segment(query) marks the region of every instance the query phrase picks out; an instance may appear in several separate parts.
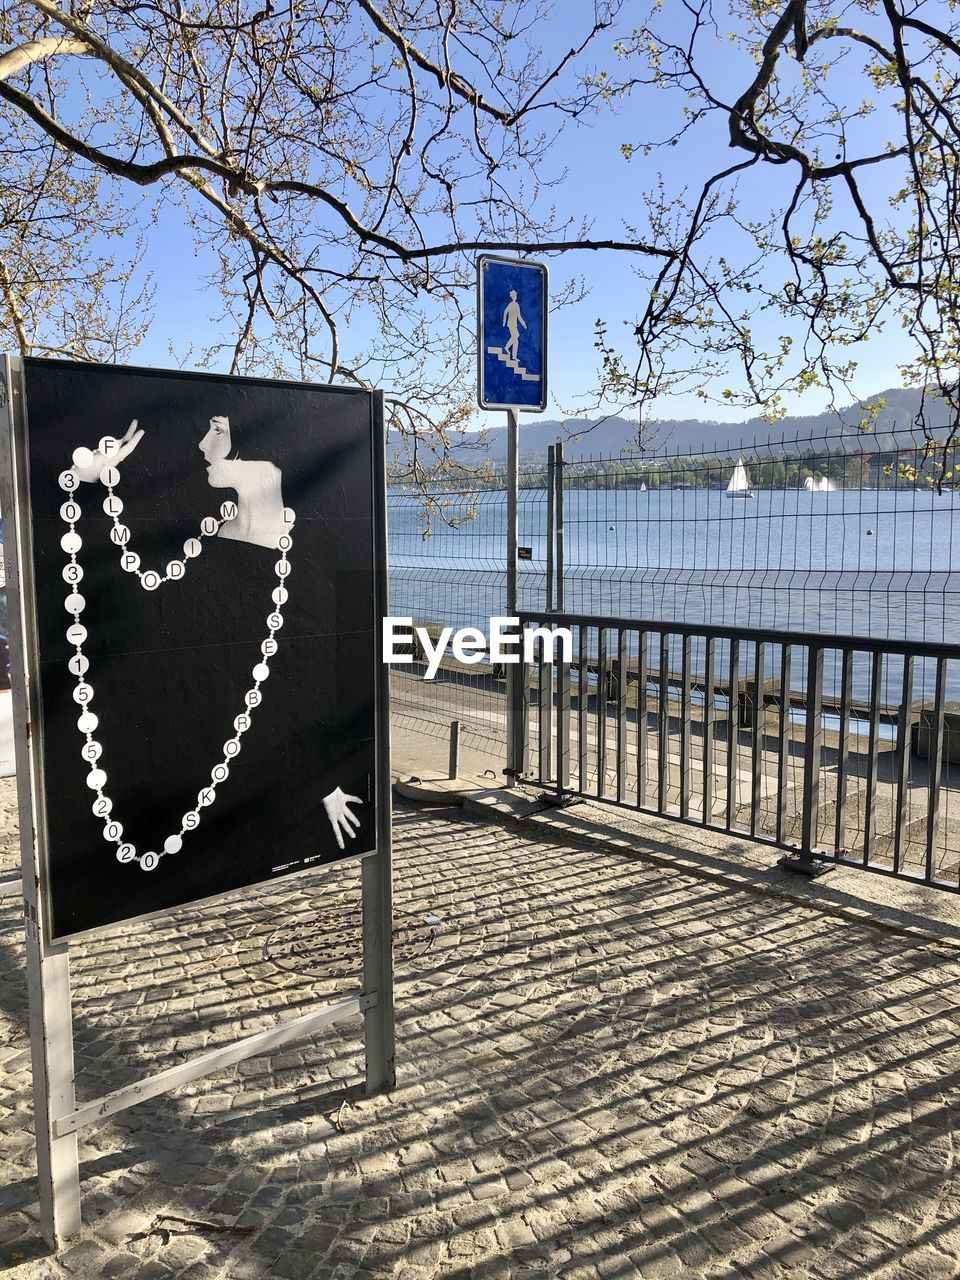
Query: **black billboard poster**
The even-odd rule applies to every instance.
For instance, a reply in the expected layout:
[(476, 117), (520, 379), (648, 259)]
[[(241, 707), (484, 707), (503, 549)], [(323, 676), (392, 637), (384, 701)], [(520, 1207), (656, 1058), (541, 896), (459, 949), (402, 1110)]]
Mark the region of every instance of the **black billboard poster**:
[(23, 362), (25, 422), (14, 443), (29, 493), (36, 645), (32, 716), (43, 816), (48, 926), (53, 939), (164, 910), (375, 849), (377, 702), (383, 519), (382, 420), (377, 397), (359, 390), (28, 359)]

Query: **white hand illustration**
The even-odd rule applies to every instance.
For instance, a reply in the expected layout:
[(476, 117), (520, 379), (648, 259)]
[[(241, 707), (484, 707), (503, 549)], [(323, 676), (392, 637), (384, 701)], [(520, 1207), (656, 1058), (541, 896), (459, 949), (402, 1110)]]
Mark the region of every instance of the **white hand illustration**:
[[(98, 481), (103, 470), (109, 466), (116, 466), (128, 456), (136, 448), (144, 434), (143, 430), (138, 428), (138, 422), (135, 418), (130, 424), (124, 436), (108, 451), (83, 449), (76, 451), (73, 462), (73, 469), (81, 482), (93, 482)], [(80, 455), (79, 461), (76, 454)]]
[[(362, 804), (361, 798), (344, 793), (339, 786), (323, 799), (323, 805), (331, 824), (340, 849), (345, 850), (343, 834), (353, 839), (361, 824), (359, 818), (346, 806), (353, 803)], [(353, 828), (348, 824), (353, 824)]]

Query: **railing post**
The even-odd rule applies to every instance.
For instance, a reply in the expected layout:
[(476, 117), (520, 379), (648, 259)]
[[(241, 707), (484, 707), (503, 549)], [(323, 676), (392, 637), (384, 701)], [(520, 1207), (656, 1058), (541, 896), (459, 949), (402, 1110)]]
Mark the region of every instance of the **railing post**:
[(547, 452), (546, 520), (547, 531), (546, 542), (546, 571), (545, 594), (545, 609), (548, 613), (554, 611), (554, 554), (556, 533), (555, 528), (555, 445), (549, 445)]
[[(528, 732), (530, 693), (530, 667), (521, 661), (516, 665), (507, 666), (507, 671), (513, 673), (513, 682), (508, 687), (508, 696), (512, 710), (511, 722), (509, 729), (512, 735), (510, 744), (515, 773), (514, 777), (508, 776), (508, 786), (516, 786), (516, 780), (525, 776), (529, 770), (529, 737)], [(521, 660), (523, 655), (523, 626), (519, 630), (518, 654)]]
[(824, 650), (822, 644), (814, 643), (809, 646), (805, 706), (806, 720), (804, 752), (801, 846), (796, 855), (785, 855), (778, 863), (783, 869), (816, 878), (832, 869), (832, 864), (827, 862), (822, 854), (815, 854), (815, 847), (818, 842), (821, 758), (822, 746), (822, 709)]
[(555, 446), (555, 480), (556, 484), (555, 503), (555, 590), (556, 610), (561, 613), (565, 609), (564, 586), (564, 474), (563, 443), (558, 440)]
[(714, 788), (714, 763), (713, 756), (715, 725), (714, 683), (715, 679), (715, 641), (713, 636), (707, 636), (706, 644), (704, 681), (703, 744), (703, 820), (705, 824), (712, 824), (713, 818)]
[(940, 816), (940, 800), (945, 720), (945, 709), (947, 682), (947, 660), (941, 656), (937, 661), (934, 704), (929, 722), (928, 739), (929, 775), (925, 867), (925, 880), (930, 884), (934, 879), (936, 846)]

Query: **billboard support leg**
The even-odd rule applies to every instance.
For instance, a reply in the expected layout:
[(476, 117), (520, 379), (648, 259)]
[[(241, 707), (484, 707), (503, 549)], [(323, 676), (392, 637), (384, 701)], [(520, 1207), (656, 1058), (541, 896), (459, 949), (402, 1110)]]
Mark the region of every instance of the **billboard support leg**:
[[(376, 856), (364, 859), (362, 864), (364, 992), (368, 995), (376, 994), (376, 1001), (364, 1010), (364, 1030), (366, 1091), (369, 1095), (395, 1086), (394, 1018), (392, 972), (392, 905), (390, 863), (390, 844), (381, 845)], [(385, 804), (389, 813), (389, 798)]]
[(75, 1108), (74, 1087), (73, 1041), (68, 947), (44, 947), (41, 932), (27, 911), (27, 968), (30, 1012), (33, 1092), (39, 1188), (41, 1233), (55, 1251), (61, 1242), (79, 1233), (81, 1223), (78, 1142), (76, 1132), (57, 1137), (53, 1128), (58, 1117), (70, 1114)]
[(56, 1136), (56, 1119), (74, 1111), (73, 1040), (68, 949), (65, 944), (49, 945), (40, 897), (42, 818), (36, 803), (36, 768), (27, 670), (36, 647), (36, 626), (32, 608), (21, 601), (21, 579), (30, 587), (30, 559), (24, 553), (27, 484), (19, 470), (13, 435), (23, 418), (22, 360), (18, 357), (5, 357), (0, 382), (0, 409), (6, 408), (6, 422), (0, 430), (0, 502), (6, 521), (7, 598), (12, 685), (29, 692), (14, 701), (14, 736), (21, 857), (34, 1112), (42, 1235), (52, 1249), (80, 1231), (80, 1196), (77, 1134)]
[[(376, 854), (362, 860), (363, 979), (365, 996), (377, 998), (364, 1009), (364, 1030), (366, 1094), (372, 1094), (395, 1086), (395, 1045), (393, 971), (392, 814), (390, 727), (390, 667), (384, 662), (381, 631), (377, 639), (377, 771), (377, 811)], [(375, 490), (381, 500), (377, 533), (381, 565), (387, 565), (384, 414), (382, 394), (376, 393), (374, 413), (379, 427), (375, 436), (380, 445), (375, 451)], [(389, 615), (389, 591), (385, 571), (377, 578), (377, 613), (381, 618)]]

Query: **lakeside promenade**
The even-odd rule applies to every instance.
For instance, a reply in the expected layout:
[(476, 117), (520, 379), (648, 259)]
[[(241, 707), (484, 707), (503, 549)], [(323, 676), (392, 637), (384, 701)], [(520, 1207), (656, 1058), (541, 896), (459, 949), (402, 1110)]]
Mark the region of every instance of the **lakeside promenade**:
[[(346, 1280), (353, 1277), (471, 1280), (597, 1280), (601, 1277), (953, 1277), (960, 1268), (960, 1197), (954, 1134), (960, 1090), (960, 902), (884, 881), (880, 902), (875, 877), (841, 871), (785, 898), (745, 843), (644, 819), (603, 839), (587, 806), (527, 826), (457, 810), (399, 807), (395, 815), (398, 1084), (395, 1093), (365, 1100), (359, 1090), (361, 1039), (357, 1020), (139, 1106), (81, 1134), (84, 1233), (55, 1260), (38, 1243), (20, 914), (10, 899), (0, 904), (3, 963), (0, 1109), (0, 1272), (17, 1280), (128, 1276), (154, 1280)], [(102, 1091), (358, 985), (357, 868), (337, 868), (80, 942), (73, 950), (78, 1097)], [(441, 766), (446, 745), (400, 730), (394, 755), (397, 774)], [(0, 854), (9, 869), (16, 837), (12, 779), (0, 784)]]

